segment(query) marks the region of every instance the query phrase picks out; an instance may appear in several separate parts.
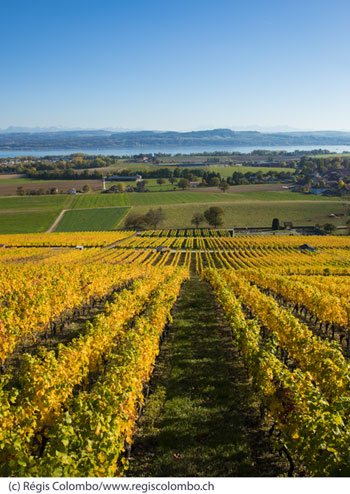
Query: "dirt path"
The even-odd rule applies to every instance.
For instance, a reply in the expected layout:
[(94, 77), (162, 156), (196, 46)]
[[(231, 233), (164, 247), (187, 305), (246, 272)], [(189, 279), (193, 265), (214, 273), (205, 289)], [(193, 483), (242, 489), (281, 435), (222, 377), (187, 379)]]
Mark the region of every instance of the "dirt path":
[(129, 476), (139, 477), (160, 476), (168, 477), (189, 476), (199, 477), (242, 476), (274, 476), (284, 474), (285, 466), (273, 452), (259, 418), (259, 402), (252, 389), (241, 361), (232, 344), (231, 333), (225, 323), (208, 284), (195, 278), (184, 284), (174, 311), (174, 321), (163, 344), (160, 356), (151, 385), (151, 394), (147, 400), (131, 454)]
[(47, 231), (46, 233), (50, 233), (53, 232), (56, 227), (62, 218), (64, 214), (67, 210), (68, 209), (63, 209), (57, 217), (54, 222), (51, 226)]
[(56, 227), (62, 218), (65, 212), (69, 210), (74, 198), (74, 196), (70, 196), (66, 202), (65, 200), (65, 209), (62, 209), (62, 210), (57, 217), (54, 222), (51, 226), (46, 232), (46, 233), (50, 233), (54, 231)]

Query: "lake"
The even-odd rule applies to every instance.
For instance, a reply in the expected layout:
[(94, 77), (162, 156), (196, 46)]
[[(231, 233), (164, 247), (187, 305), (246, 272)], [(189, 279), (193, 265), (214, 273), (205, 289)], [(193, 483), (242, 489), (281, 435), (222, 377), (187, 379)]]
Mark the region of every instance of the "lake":
[(120, 148), (82, 149), (84, 148), (72, 149), (42, 150), (16, 150), (10, 151), (0, 150), (0, 158), (27, 156), (41, 157), (46, 156), (58, 156), (67, 155), (75, 153), (85, 153), (91, 155), (126, 156), (130, 156), (141, 153), (146, 154), (153, 153), (165, 153), (174, 155), (179, 153), (188, 154), (219, 151), (234, 152), (249, 153), (257, 149), (266, 150), (281, 150), (291, 152), (296, 150), (305, 151), (309, 151), (315, 149), (326, 149), (333, 153), (350, 152), (350, 146), (343, 145), (305, 146), (217, 146), (194, 146), (162, 147), (152, 147), (146, 148), (142, 147), (126, 148)]

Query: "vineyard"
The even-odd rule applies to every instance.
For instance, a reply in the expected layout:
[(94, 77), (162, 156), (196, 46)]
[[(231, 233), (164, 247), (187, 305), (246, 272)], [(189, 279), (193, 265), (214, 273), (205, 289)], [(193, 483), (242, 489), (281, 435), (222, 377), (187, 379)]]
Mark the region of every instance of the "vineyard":
[[(252, 392), (259, 403), (260, 422), (266, 429), (265, 440), (276, 454), (284, 456), (287, 466), (284, 475), (313, 476), (349, 476), (350, 471), (350, 243), (346, 237), (270, 235), (253, 236), (243, 235), (232, 236), (225, 230), (194, 230), (131, 231), (2, 235), (0, 253), (0, 454), (1, 476), (84, 477), (126, 476), (132, 462), (134, 439), (141, 432), (140, 419), (152, 404), (152, 379), (162, 353), (162, 343), (173, 319), (184, 317), (181, 302), (192, 285), (193, 299), (206, 297), (214, 320), (219, 320), (219, 310)], [(232, 403), (225, 413), (225, 423), (233, 420)], [(206, 433), (200, 433), (198, 443), (205, 442)], [(257, 476), (263, 475), (259, 470), (251, 471)], [(176, 335), (168, 344), (176, 344)], [(184, 332), (184, 346), (189, 345)], [(160, 416), (167, 409), (160, 407)], [(213, 393), (205, 401), (213, 400)]]

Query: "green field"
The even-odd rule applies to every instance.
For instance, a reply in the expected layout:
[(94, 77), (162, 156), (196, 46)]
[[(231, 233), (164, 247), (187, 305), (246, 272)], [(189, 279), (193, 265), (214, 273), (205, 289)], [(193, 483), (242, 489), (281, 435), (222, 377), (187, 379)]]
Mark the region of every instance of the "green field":
[(93, 194), (75, 197), (71, 207), (73, 209), (92, 208), (135, 205), (158, 205), (176, 203), (203, 202), (210, 202), (227, 201), (230, 194), (203, 192), (173, 191), (175, 192), (153, 192), (139, 193), (135, 192), (131, 193), (115, 194)]
[[(264, 175), (270, 171), (274, 171), (278, 173), (283, 171), (287, 173), (292, 173), (295, 171), (293, 168), (275, 167), (245, 166), (229, 165), (224, 166), (212, 165), (207, 166), (189, 167), (182, 166), (178, 168), (183, 169), (191, 170), (200, 169), (207, 172), (212, 171), (219, 172), (222, 178), (230, 176), (236, 171), (243, 173), (255, 173), (261, 171)], [(113, 169), (122, 175), (122, 170), (129, 170), (140, 171), (142, 175), (142, 170), (152, 170), (166, 168), (173, 170), (179, 166), (174, 163), (167, 163), (154, 165), (152, 164), (148, 164), (120, 163), (120, 165), (117, 169), (114, 164), (110, 169), (113, 171)], [(156, 183), (156, 179), (152, 179), (144, 178), (149, 181), (154, 180)]]
[(347, 217), (336, 219), (327, 218), (331, 213), (344, 212), (346, 207), (349, 208), (349, 197), (329, 198), (292, 192), (288, 190), (274, 191), (264, 191), (262, 185), (239, 186), (232, 192), (223, 193), (204, 189), (138, 193), (108, 194), (94, 193), (76, 196), (60, 195), (30, 196), (0, 196), (1, 225), (0, 229), (2, 233), (18, 233), (47, 231), (62, 209), (67, 209), (55, 231), (78, 231), (112, 229), (121, 221), (132, 205), (133, 211), (145, 213), (149, 208), (161, 206), (166, 212), (167, 216), (165, 227), (179, 228), (192, 227), (190, 221), (194, 212), (202, 212), (210, 205), (222, 205), (226, 212), (224, 227), (241, 226), (270, 226), (273, 217), (279, 217), (280, 221), (292, 221), (297, 224), (323, 224), (329, 221), (339, 225), (345, 225)]
[[(225, 210), (223, 228), (242, 227), (271, 227), (272, 219), (278, 217), (282, 225), (284, 221), (291, 221), (296, 225), (313, 225), (317, 223), (323, 224), (328, 222), (337, 225), (345, 223), (346, 217), (334, 219), (329, 217), (330, 214), (345, 213), (345, 209), (344, 205), (338, 202), (280, 201), (282, 202), (270, 201), (238, 201), (235, 203), (212, 203), (210, 206), (217, 206)], [(198, 212), (203, 213), (209, 206), (209, 205), (194, 204), (183, 204), (179, 205), (162, 205), (166, 218), (161, 228), (189, 228), (193, 227), (191, 221), (193, 214)], [(149, 207), (143, 206), (134, 206), (131, 211), (135, 213), (145, 214), (149, 209)], [(204, 222), (201, 226), (208, 226)], [(123, 227), (124, 221), (119, 225)]]
[(121, 207), (120, 208), (116, 208), (77, 210), (72, 210), (66, 211), (57, 226), (55, 230), (57, 232), (92, 231), (98, 231), (111, 230), (115, 228), (123, 217), (125, 216), (129, 209)]
[(55, 211), (40, 211), (36, 212), (31, 212), (25, 213), (21, 212), (15, 213), (0, 213), (0, 234), (25, 233), (38, 233), (47, 231), (56, 218), (58, 213)]
[(70, 208), (72, 209), (95, 208), (107, 207), (126, 206), (130, 206), (129, 194), (124, 193), (122, 194), (92, 194), (76, 196), (74, 199)]
[[(176, 184), (171, 184), (167, 178), (164, 178), (165, 182), (165, 183), (161, 185), (157, 183), (157, 179), (153, 178), (146, 178), (146, 187), (150, 192), (163, 191), (168, 191), (179, 190)], [(134, 185), (136, 188), (136, 181)]]
[(329, 154), (313, 155), (312, 158), (324, 158), (341, 157), (349, 157), (350, 155), (350, 153), (331, 153)]
[(218, 172), (222, 178), (231, 177), (234, 172), (244, 173), (256, 173), (260, 172), (264, 175), (271, 171), (278, 173), (284, 172), (290, 174), (295, 172), (295, 168), (289, 168), (277, 167), (279, 168), (271, 167), (245, 166), (218, 166), (212, 165), (207, 168), (212, 172)]
[(247, 185), (242, 187), (247, 188), (247, 192), (243, 191), (240, 185), (240, 192), (213, 192), (203, 190), (189, 191), (158, 192), (111, 194), (95, 194), (83, 195), (75, 197), (70, 209), (78, 209), (108, 207), (126, 206), (180, 204), (194, 203), (230, 202), (259, 200), (278, 201), (285, 200), (292, 201), (299, 200), (311, 202), (330, 201), (344, 201), (344, 198), (328, 198), (310, 194), (305, 194), (288, 191), (267, 191), (259, 190), (260, 185), (254, 186), (257, 190), (251, 191), (252, 186)]
[(36, 209), (41, 210), (60, 210), (70, 201), (71, 197), (66, 195), (45, 195), (43, 196), (4, 196), (0, 197), (0, 210), (32, 210)]
[[(165, 183), (161, 185), (157, 183), (157, 179), (150, 179), (148, 178), (144, 180), (148, 183), (146, 183), (146, 187), (150, 192), (161, 191), (169, 191), (178, 190), (175, 183), (173, 186), (168, 180), (169, 179), (164, 179)], [(106, 182), (106, 188), (108, 189), (115, 185), (120, 184), (120, 183), (124, 185), (124, 187), (131, 186), (135, 189), (136, 189), (137, 183), (136, 181), (126, 182), (122, 182), (115, 181), (111, 182)]]
[(326, 202), (330, 201), (333, 202), (344, 202), (349, 201), (349, 197), (326, 197), (313, 194), (306, 194), (287, 190), (275, 191), (270, 191), (258, 190), (260, 186), (256, 184), (254, 191), (250, 190), (252, 186), (248, 185), (246, 186), (236, 186), (241, 188), (243, 187), (247, 189), (247, 191), (234, 192), (224, 193), (225, 197), (229, 197), (231, 201), (253, 201), (257, 200), (266, 201), (289, 201)]
[[(176, 191), (172, 192), (162, 192), (136, 193), (129, 193), (131, 205), (156, 205), (178, 203), (178, 204), (185, 203), (208, 202), (227, 202), (226, 194), (220, 192), (216, 193), (210, 192), (205, 192)], [(231, 196), (233, 194), (227, 194), (227, 196)]]

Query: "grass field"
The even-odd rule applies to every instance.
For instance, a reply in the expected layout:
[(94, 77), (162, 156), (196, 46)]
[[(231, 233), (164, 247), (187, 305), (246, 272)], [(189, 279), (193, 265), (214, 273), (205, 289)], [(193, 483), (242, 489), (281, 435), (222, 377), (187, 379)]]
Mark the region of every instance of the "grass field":
[(123, 217), (124, 217), (130, 208), (116, 208), (77, 210), (72, 210), (66, 211), (57, 226), (55, 230), (57, 232), (92, 231), (97, 231), (110, 230), (116, 227)]
[[(329, 201), (334, 202), (346, 202), (350, 198), (338, 197), (324, 197), (313, 194), (307, 194), (285, 190), (277, 191), (251, 190), (252, 186), (248, 185), (246, 186), (239, 186), (239, 192), (231, 192), (224, 194), (233, 201), (252, 201), (256, 200), (279, 201), (290, 201), (325, 202)], [(259, 189), (259, 185), (253, 187)], [(243, 187), (248, 190), (244, 191)]]
[(226, 201), (228, 200), (224, 194), (220, 193), (196, 192), (196, 193), (185, 191), (175, 191), (173, 192), (161, 192), (135, 193), (93, 195), (79, 196), (75, 198), (72, 205), (72, 209), (121, 206), (138, 205), (159, 205), (175, 203), (204, 202), (211, 202)]
[(226, 195), (222, 193), (205, 192), (175, 191), (173, 192), (154, 192), (139, 194), (141, 193), (129, 193), (131, 205), (156, 205), (176, 203), (180, 204), (183, 203), (206, 202), (227, 202)]
[(47, 195), (43, 196), (30, 196), (0, 197), (0, 210), (32, 210), (36, 209), (41, 210), (59, 210), (63, 208), (70, 200), (72, 196), (62, 195)]
[(74, 199), (71, 206), (71, 209), (92, 208), (108, 207), (125, 206), (130, 206), (130, 202), (129, 195), (125, 193), (121, 194), (93, 194), (77, 196)]
[[(74, 196), (66, 195), (20, 196), (0, 196), (1, 225), (0, 232), (5, 233), (46, 231), (62, 209), (73, 210), (65, 213), (55, 231), (76, 231), (110, 229), (115, 227), (119, 220), (122, 221), (130, 206), (134, 206), (132, 211), (145, 213), (149, 208), (162, 206), (167, 215), (165, 227), (182, 228), (191, 227), (190, 221), (194, 212), (202, 212), (210, 205), (222, 205), (226, 213), (224, 226), (270, 226), (273, 217), (279, 217), (280, 221), (309, 224), (333, 222), (337, 225), (345, 225), (346, 217), (335, 219), (328, 218), (330, 213), (344, 212), (349, 206), (349, 198), (326, 198), (283, 190), (276, 191), (264, 189), (277, 185), (249, 185), (233, 187), (228, 193), (217, 192), (217, 189), (199, 189), (140, 193), (104, 194), (94, 193)], [(86, 209), (86, 212), (76, 210)], [(20, 214), (14, 215), (15, 210)], [(39, 211), (41, 216), (35, 215)]]
[[(177, 189), (176, 184), (172, 185), (168, 180), (169, 179), (164, 179), (165, 183), (161, 185), (157, 183), (157, 179), (148, 179), (147, 177), (146, 182), (147, 182), (146, 187), (149, 191), (153, 192), (158, 191), (170, 191), (175, 190)], [(128, 182), (122, 182), (115, 181), (111, 182), (106, 182), (106, 188), (108, 189), (113, 186), (117, 184), (122, 183), (125, 187), (129, 185), (136, 189), (137, 183), (136, 181)]]
[(292, 168), (281, 168), (269, 167), (247, 166), (218, 166), (212, 165), (208, 167), (210, 171), (216, 172), (220, 173), (221, 177), (224, 178), (230, 177), (235, 172), (239, 172), (244, 174), (247, 173), (256, 173), (260, 172), (264, 175), (270, 171), (274, 171), (278, 173), (283, 172), (288, 173), (292, 173), (296, 170)]
[(28, 212), (0, 213), (0, 234), (23, 233), (38, 233), (45, 232), (51, 225), (57, 217), (57, 211), (40, 211), (36, 212)]
[[(224, 209), (224, 228), (241, 227), (271, 227), (272, 221), (275, 217), (279, 218), (281, 225), (285, 221), (291, 221), (295, 224), (302, 225), (312, 225), (316, 223), (323, 224), (327, 222), (337, 225), (345, 223), (344, 218), (329, 218), (329, 214), (345, 213), (345, 209), (344, 205), (338, 202), (290, 201), (283, 201), (279, 202), (273, 201), (238, 201), (235, 203), (212, 203), (210, 206), (218, 206)], [(192, 228), (191, 220), (194, 213), (203, 213), (209, 206), (210, 205), (192, 204), (183, 204), (179, 205), (162, 205), (166, 218), (162, 228)], [(148, 211), (149, 207), (145, 206), (137, 206), (132, 208), (132, 212), (144, 214)], [(123, 226), (124, 222), (120, 224)]]
[[(329, 198), (310, 195), (288, 191), (265, 191), (259, 190), (259, 186), (253, 186), (258, 191), (252, 190), (252, 185), (236, 187), (239, 192), (226, 192), (228, 193), (206, 191), (202, 189), (198, 189), (191, 191), (158, 192), (111, 194), (95, 194), (83, 195), (75, 197), (70, 209), (96, 208), (105, 207), (151, 205), (181, 204), (192, 203), (231, 202), (240, 201), (254, 201), (258, 200), (277, 201), (285, 200), (292, 201), (298, 200), (307, 201), (327, 202), (344, 201), (344, 198)], [(246, 187), (247, 191), (243, 190)]]
[(329, 154), (313, 155), (312, 158), (323, 158), (340, 157), (349, 157), (350, 155), (350, 153), (331, 153)]

